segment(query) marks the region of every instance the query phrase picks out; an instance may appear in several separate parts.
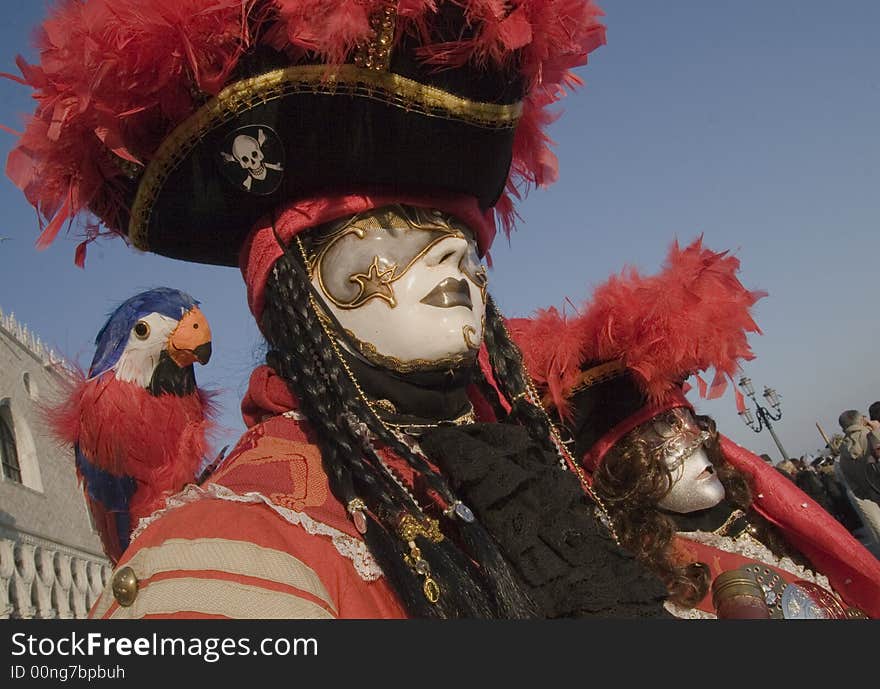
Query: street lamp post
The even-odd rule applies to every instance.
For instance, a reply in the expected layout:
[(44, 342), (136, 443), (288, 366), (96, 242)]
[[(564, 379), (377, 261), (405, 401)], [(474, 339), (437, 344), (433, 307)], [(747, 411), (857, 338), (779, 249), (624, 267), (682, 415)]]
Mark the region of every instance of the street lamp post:
[(781, 405), (781, 399), (776, 390), (765, 386), (763, 396), (775, 411), (775, 413), (762, 406), (756, 397), (754, 388), (750, 378), (743, 376), (739, 382), (739, 385), (756, 406), (756, 415), (747, 407), (738, 413), (748, 427), (758, 434), (765, 428), (769, 431), (779, 450), (784, 460), (789, 458), (770, 421), (778, 421), (782, 418)]

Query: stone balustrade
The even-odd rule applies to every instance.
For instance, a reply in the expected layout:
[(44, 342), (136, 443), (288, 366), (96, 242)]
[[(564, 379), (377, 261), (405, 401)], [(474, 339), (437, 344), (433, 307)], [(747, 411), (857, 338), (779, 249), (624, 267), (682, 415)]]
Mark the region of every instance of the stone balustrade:
[(21, 344), (30, 351), (48, 367), (52, 368), (63, 374), (70, 374), (75, 373), (75, 368), (62, 356), (50, 347), (43, 343), (41, 339), (24, 324), (20, 323), (15, 317), (13, 313), (6, 314), (0, 308), (0, 326), (4, 329)]
[(85, 555), (75, 555), (44, 544), (40, 545), (0, 537), (0, 619), (19, 618), (26, 619), (85, 618), (90, 608), (100, 595), (113, 570), (107, 561)]

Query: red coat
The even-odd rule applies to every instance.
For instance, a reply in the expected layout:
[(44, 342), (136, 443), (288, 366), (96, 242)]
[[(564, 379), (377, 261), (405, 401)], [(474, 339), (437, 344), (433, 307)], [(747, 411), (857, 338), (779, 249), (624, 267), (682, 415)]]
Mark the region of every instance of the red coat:
[(338, 500), (332, 495), (317, 446), (310, 441), (301, 422), (280, 414), (292, 406), (284, 384), (264, 367), (255, 370), (243, 408), (250, 427), (220, 468), (203, 487), (191, 487), (176, 501), (184, 503), (157, 516), (136, 538), (123, 555), (116, 568), (132, 567), (138, 580), (138, 593), (131, 607), (123, 607), (114, 599), (110, 584), (90, 613), (99, 618), (166, 617), (402, 618), (405, 613)]

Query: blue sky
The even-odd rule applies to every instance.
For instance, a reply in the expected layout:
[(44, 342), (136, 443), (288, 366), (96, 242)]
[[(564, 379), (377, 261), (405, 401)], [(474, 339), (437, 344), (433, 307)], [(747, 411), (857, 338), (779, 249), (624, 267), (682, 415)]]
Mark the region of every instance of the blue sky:
[[(579, 73), (587, 85), (565, 100), (563, 116), (551, 130), (560, 160), (560, 181), (550, 189), (534, 191), (520, 206), (521, 222), (509, 245), (502, 237), (495, 244), (489, 287), (507, 315), (525, 315), (540, 307), (585, 300), (593, 286), (628, 264), (650, 273), (658, 269), (673, 238), (686, 242), (702, 233), (709, 248), (732, 250), (742, 261), (741, 280), (749, 287), (770, 292), (754, 311), (764, 333), (750, 340), (758, 358), (745, 366), (760, 391), (767, 384), (782, 393), (784, 416), (776, 429), (791, 456), (814, 451), (823, 444), (814, 425), (818, 420), (829, 433), (837, 431), (837, 415), (846, 408), (864, 408), (880, 396), (876, 349), (880, 336), (876, 285), (880, 255), (880, 88), (879, 3), (853, 0), (834, 6), (816, 0), (710, 3), (695, 1), (605, 0), (608, 41)], [(162, 284), (184, 290), (201, 300), (214, 332), (214, 359), (197, 373), (201, 386), (220, 389), (229, 439), (243, 429), (237, 409), (251, 368), (261, 361), (261, 340), (246, 305), (243, 285), (237, 270), (191, 265), (133, 251), (117, 240), (91, 246), (85, 271), (73, 266), (74, 237), (62, 237), (46, 251), (36, 252), (37, 219), (21, 194), (5, 177), (1, 178), (0, 259), (0, 307), (26, 323), (48, 343), (86, 366), (91, 357), (94, 337), (112, 307), (137, 291)], [(43, 14), (43, 2), (4, 0), (0, 70), (13, 72), (16, 53), (33, 56), (28, 36)], [(710, 403), (692, 398), (700, 410), (715, 416), (722, 431), (757, 452), (779, 455), (768, 433), (754, 434), (737, 417), (731, 393)], [(26, 88), (0, 81), (0, 122), (16, 129), (32, 105)], [(14, 137), (0, 131), (0, 152), (5, 159)]]

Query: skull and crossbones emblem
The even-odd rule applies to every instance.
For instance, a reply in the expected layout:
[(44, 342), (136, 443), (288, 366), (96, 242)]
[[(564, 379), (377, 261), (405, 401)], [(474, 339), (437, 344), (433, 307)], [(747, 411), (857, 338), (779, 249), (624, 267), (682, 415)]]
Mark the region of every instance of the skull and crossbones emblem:
[(247, 175), (241, 184), (246, 190), (251, 191), (254, 184), (263, 182), (269, 177), (270, 171), (283, 172), (283, 166), (281, 162), (275, 163), (267, 162), (264, 147), (267, 141), (267, 134), (261, 126), (257, 131), (255, 137), (245, 133), (240, 133), (232, 139), (231, 152), (222, 151), (221, 156), (226, 163), (237, 163)]

